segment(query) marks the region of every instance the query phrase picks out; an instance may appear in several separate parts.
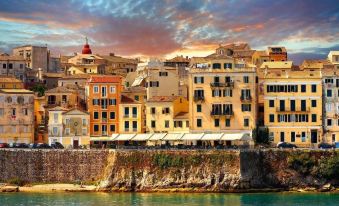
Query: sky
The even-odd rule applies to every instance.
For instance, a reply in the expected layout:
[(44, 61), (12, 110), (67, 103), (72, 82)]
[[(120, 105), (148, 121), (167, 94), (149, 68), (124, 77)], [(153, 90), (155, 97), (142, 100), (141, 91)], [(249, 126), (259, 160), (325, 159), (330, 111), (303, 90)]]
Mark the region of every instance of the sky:
[(264, 49), (268, 46), (285, 46), (288, 51), (289, 58), (298, 63), (304, 59), (325, 58), (330, 50), (339, 50), (339, 0), (214, 0), (106, 0), (0, 0), (0, 52), (10, 52), (13, 47), (26, 44), (41, 45), (47, 44), (54, 55), (80, 52), (87, 36), (93, 52), (97, 54), (103, 54), (114, 53), (118, 55), (133, 57), (160, 57), (169, 58), (177, 55), (192, 56), (203, 56), (212, 53), (219, 44), (238, 42), (248, 42), (252, 49)]

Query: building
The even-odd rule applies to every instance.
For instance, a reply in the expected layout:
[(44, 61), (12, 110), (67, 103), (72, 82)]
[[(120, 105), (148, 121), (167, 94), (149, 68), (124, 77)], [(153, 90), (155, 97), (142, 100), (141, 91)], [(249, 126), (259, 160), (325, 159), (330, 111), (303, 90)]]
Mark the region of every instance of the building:
[(37, 143), (47, 143), (48, 141), (48, 130), (45, 111), (45, 107), (46, 103), (45, 98), (44, 96), (40, 97), (39, 98), (36, 94), (34, 97), (34, 132), (35, 130), (34, 137), (34, 142)]
[[(308, 66), (304, 64), (299, 67), (294, 65), (290, 62), (270, 62), (262, 65), (262, 69), (264, 69), (263, 75), (261, 78), (263, 79), (264, 101), (264, 122), (266, 127), (268, 128), (270, 140), (274, 143), (283, 142), (289, 142), (302, 147), (316, 146), (316, 144), (322, 141), (322, 94), (321, 73), (321, 69), (313, 66)], [(283, 66), (283, 68), (278, 69), (279, 66)], [(271, 65), (274, 69), (270, 69)]]
[(59, 106), (57, 106), (48, 110), (48, 117), (49, 115), (48, 122), (48, 144), (52, 144), (53, 143), (58, 142), (62, 143), (63, 141), (62, 137), (63, 139), (64, 128), (62, 114), (67, 111), (67, 109)]
[(204, 57), (192, 57), (190, 66), (189, 81), (189, 110), (190, 131), (194, 133), (198, 132), (203, 133), (228, 133), (232, 134), (247, 133), (251, 135), (253, 130), (256, 126), (257, 121), (256, 110), (257, 95), (256, 92), (256, 72), (255, 65), (250, 64), (232, 57), (234, 53), (233, 49), (219, 47), (214, 54)]
[(142, 108), (142, 104), (139, 102), (133, 99), (123, 95), (121, 97), (121, 101), (119, 107), (119, 133), (141, 133), (143, 132), (143, 128), (142, 126), (143, 122), (142, 115), (143, 115)]
[(25, 59), (21, 56), (13, 56), (5, 54), (1, 54), (0, 57), (0, 75), (7, 76), (13, 76), (16, 78), (21, 80), (22, 81), (26, 81), (26, 73), (25, 75), (26, 69), (25, 64)]
[(69, 110), (62, 113), (63, 131), (62, 141), (60, 143), (67, 147), (70, 146), (73, 148), (77, 148), (80, 146), (88, 148), (90, 144), (90, 137), (89, 122), (90, 116), (89, 118), (89, 113), (85, 112), (76, 108), (74, 108)]
[(82, 107), (85, 102), (80, 101), (85, 99), (81, 99), (80, 96), (81, 92), (81, 88), (79, 88), (75, 85), (71, 86), (69, 85), (67, 86), (55, 87), (55, 88), (45, 91), (45, 94), (46, 108), (53, 108), (57, 106), (60, 106), (64, 108), (71, 108), (75, 106), (76, 105), (80, 107), (81, 105)]
[(111, 76), (97, 75), (91, 77), (88, 81), (86, 87), (86, 94), (88, 110), (90, 114), (90, 131), (91, 141), (100, 141), (100, 139), (111, 136), (113, 133), (117, 133), (119, 128), (119, 107), (121, 99), (122, 83), (122, 78), (119, 76)]
[(77, 64), (79, 65), (74, 65), (69, 68), (67, 72), (67, 75), (87, 74), (104, 74), (105, 72), (105, 65), (99, 64)]
[(48, 65), (49, 53), (47, 49), (47, 46), (41, 46), (25, 45), (27, 46), (22, 46), (14, 48), (13, 51), (13, 55), (15, 56), (19, 56), (23, 57), (26, 61), (26, 67), (33, 70), (38, 70), (40, 67), (43, 71), (47, 72), (48, 70)]
[(34, 96), (33, 92), (28, 90), (22, 89), (0, 89), (0, 143), (32, 143), (34, 140)]
[(285, 47), (268, 47), (267, 52), (269, 56), (271, 62), (276, 61), (286, 61), (288, 60), (287, 55), (287, 51)]
[(58, 86), (65, 86), (72, 85), (70, 86), (77, 85), (82, 88), (85, 88), (87, 82), (91, 75), (89, 74), (74, 74), (76, 75), (71, 75), (63, 76), (62, 78), (58, 79)]
[(22, 81), (13, 77), (7, 76), (0, 76), (0, 89), (23, 89), (24, 87), (24, 85)]
[(135, 72), (137, 68), (139, 61), (138, 59), (131, 59), (118, 56), (117, 56), (113, 53), (108, 54), (110, 55), (100, 56), (106, 61), (105, 63), (106, 67), (105, 70), (105, 74), (110, 74), (126, 76), (126, 74), (130, 73), (131, 72)]
[(189, 60), (188, 56), (184, 57), (181, 55), (182, 56), (177, 56), (171, 59), (165, 61), (164, 64), (165, 67), (173, 67), (177, 68), (179, 77), (181, 79), (187, 79), (188, 77), (188, 70), (187, 68), (189, 67), (190, 59)]
[(51, 89), (57, 87), (58, 85), (58, 80), (63, 77), (66, 76), (62, 73), (43, 73), (42, 76), (43, 81), (45, 86), (46, 86), (47, 89)]
[(334, 66), (335, 64), (335, 68), (338, 69), (339, 69), (339, 51), (330, 51), (328, 55), (328, 59)]
[(189, 121), (187, 113), (188, 113), (188, 108), (189, 104), (186, 98), (175, 96), (155, 96), (147, 100), (146, 105), (146, 125), (148, 133), (168, 133), (179, 132), (177, 133), (189, 132)]

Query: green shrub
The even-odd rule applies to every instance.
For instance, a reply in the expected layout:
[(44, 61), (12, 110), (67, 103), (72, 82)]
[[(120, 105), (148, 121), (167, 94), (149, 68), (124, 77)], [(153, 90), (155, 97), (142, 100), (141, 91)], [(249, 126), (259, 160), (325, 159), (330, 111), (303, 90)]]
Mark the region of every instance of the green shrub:
[(153, 164), (161, 168), (161, 169), (165, 169), (171, 167), (182, 167), (183, 165), (183, 158), (177, 155), (161, 154), (155, 154), (153, 157)]
[(288, 164), (289, 168), (291, 168), (303, 175), (307, 175), (311, 173), (315, 164), (316, 163), (315, 158), (310, 156), (309, 153), (297, 153), (288, 157)]
[(25, 181), (21, 180), (21, 179), (16, 177), (16, 178), (9, 179), (7, 182), (10, 184), (19, 186), (23, 186), (27, 183)]
[(339, 156), (338, 154), (329, 158), (325, 158), (320, 161), (318, 168), (316, 171), (319, 177), (325, 178), (328, 179), (339, 179)]

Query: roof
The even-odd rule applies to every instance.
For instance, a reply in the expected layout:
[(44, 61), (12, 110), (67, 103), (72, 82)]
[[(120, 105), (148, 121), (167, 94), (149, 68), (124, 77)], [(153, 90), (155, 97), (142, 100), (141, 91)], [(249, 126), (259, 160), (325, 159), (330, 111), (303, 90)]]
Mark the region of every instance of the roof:
[(331, 51), (330, 50), (329, 55), (339, 55), (339, 51)]
[(131, 59), (118, 56), (110, 55), (106, 55), (104, 56), (100, 56), (104, 59), (108, 61), (114, 63), (112, 62), (117, 63), (125, 63), (138, 64), (139, 60), (135, 59)]
[(137, 86), (134, 87), (133, 85), (132, 87), (127, 88), (121, 92), (124, 93), (146, 93), (146, 89), (145, 87)]
[(15, 49), (27, 47), (36, 47), (43, 48), (47, 48), (47, 45), (43, 45), (37, 46), (39, 45), (33, 45), (29, 44), (27, 45), (19, 46), (12, 48)]
[(4, 76), (0, 76), (0, 82), (3, 83), (7, 83), (5, 82), (12, 83), (22, 83), (22, 81), (18, 79), (14, 78), (16, 77)]
[(182, 56), (177, 56), (171, 59), (165, 61), (168, 62), (185, 62), (189, 63), (190, 60), (187, 56), (186, 58)]
[(74, 93), (75, 91), (75, 89), (67, 87), (68, 86), (58, 86), (60, 87), (53, 88), (46, 91), (45, 93)]
[(67, 111), (63, 112), (63, 114), (74, 115), (82, 115), (84, 114), (89, 115), (89, 113), (85, 111), (81, 110), (77, 108), (73, 108)]
[(268, 52), (271, 53), (286, 53), (287, 51), (285, 47), (278, 46), (276, 47), (268, 47)]
[(314, 59), (307, 59), (303, 61), (301, 65), (302, 68), (319, 68), (319, 69), (323, 68), (323, 65), (326, 64), (331, 64), (329, 60), (322, 59), (318, 60)]
[(62, 78), (64, 75), (64, 73), (43, 73), (43, 77), (52, 78)]
[(140, 102), (136, 101), (135, 100), (128, 97), (124, 95), (121, 95), (121, 104), (140, 104)]
[(268, 55), (267, 51), (264, 50), (260, 51), (259, 52), (258, 50), (254, 52), (260, 56), (265, 56), (269, 57), (269, 53)]
[(51, 111), (67, 111), (67, 109), (63, 107), (57, 106), (55, 107), (54, 107), (48, 110)]
[(273, 62), (263, 62), (260, 68), (263, 69), (267, 67), (273, 69), (271, 68), (276, 69), (291, 69), (293, 65), (293, 62), (291, 61), (277, 61)]
[(178, 96), (154, 96), (147, 101), (148, 102), (172, 102), (178, 98)]
[(245, 43), (232, 43), (221, 46), (219, 47), (235, 50), (243, 50), (247, 48), (248, 46), (249, 48), (249, 44), (244, 42)]
[(174, 118), (175, 119), (188, 119), (189, 117), (189, 113), (187, 112), (181, 112), (177, 114)]
[(92, 76), (89, 74), (73, 74), (75, 75), (70, 75), (64, 76), (60, 79), (88, 79)]
[(5, 55), (0, 55), (0, 61), (5, 61), (9, 60), (10, 61), (25, 61), (24, 57), (20, 56), (16, 56), (10, 55), (9, 56)]
[(234, 50), (233, 57), (237, 58), (246, 57), (252, 57), (252, 56), (255, 52), (255, 50), (236, 50), (235, 52)]
[(29, 90), (23, 89), (0, 89), (1, 92), (4, 93), (18, 93), (29, 94), (33, 94), (34, 92)]
[(121, 76), (104, 75), (97, 75), (95, 76), (91, 76), (89, 80), (90, 83), (121, 83), (122, 78), (121, 77)]

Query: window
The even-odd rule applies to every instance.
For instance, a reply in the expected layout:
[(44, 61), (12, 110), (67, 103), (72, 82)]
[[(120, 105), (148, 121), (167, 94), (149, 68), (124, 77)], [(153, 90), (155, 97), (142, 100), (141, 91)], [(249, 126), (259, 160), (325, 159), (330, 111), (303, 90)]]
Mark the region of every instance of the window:
[(274, 100), (269, 100), (269, 107), (272, 107), (270, 108), (274, 107)]
[(224, 69), (232, 69), (232, 63), (224, 63)]
[(87, 126), (87, 119), (82, 119), (82, 124), (83, 126)]
[(214, 89), (213, 91), (212, 89), (212, 97), (221, 97), (222, 95), (222, 90), (218, 89)]
[(169, 121), (167, 120), (166, 119), (164, 123), (165, 127), (165, 128), (169, 128)]
[(88, 129), (84, 128), (82, 130), (82, 135), (87, 135), (87, 130)]
[(325, 108), (327, 112), (333, 111), (332, 110), (332, 104), (330, 103), (326, 103)]
[(92, 102), (93, 100), (93, 105), (100, 105), (100, 100), (98, 99), (93, 99)]
[(154, 128), (156, 127), (156, 124), (154, 120), (152, 120), (151, 123), (151, 127)]
[(125, 131), (129, 131), (129, 121), (125, 121), (124, 124)]
[(136, 118), (137, 116), (137, 107), (132, 107), (132, 112), (133, 118)]
[(115, 119), (115, 112), (110, 112), (110, 119)]
[[(53, 116), (54, 118), (54, 123), (57, 123), (58, 121), (58, 114), (56, 113), (55, 112)], [(13, 116), (13, 111), (12, 114)]]
[(197, 119), (197, 127), (202, 127), (202, 119)]
[(66, 128), (65, 130), (65, 134), (68, 135), (70, 135), (70, 128)]
[(295, 111), (295, 100), (290, 100), (290, 107), (291, 111)]
[(327, 89), (326, 96), (328, 97), (332, 97), (332, 90), (331, 89)]
[(248, 76), (244, 76), (243, 79), (244, 84), (245, 83), (249, 83), (249, 77)]
[(269, 141), (272, 141), (270, 142), (274, 141), (274, 133), (273, 132), (269, 132)]
[(285, 100), (281, 100), (279, 101), (280, 105), (280, 111), (285, 111)]
[(295, 135), (296, 137), (295, 133), (296, 132), (291, 132), (291, 142), (295, 142)]
[(213, 63), (212, 66), (213, 69), (221, 69), (221, 64), (219, 63)]
[(124, 110), (124, 117), (129, 117), (129, 107), (125, 107)]
[(23, 69), (23, 64), (20, 64), (20, 69)]
[(311, 115), (312, 122), (316, 122), (317, 120), (317, 115), (316, 114), (312, 114), (312, 117)]
[(231, 122), (230, 119), (225, 119), (225, 125), (226, 127), (230, 127), (231, 126)]
[(133, 131), (137, 131), (137, 121), (133, 121), (132, 124)]
[(197, 84), (203, 84), (204, 82), (204, 77), (194, 77), (194, 83)]
[(170, 112), (170, 108), (166, 107), (167, 108), (163, 108), (162, 113), (165, 114), (169, 114)]
[(301, 136), (302, 140), (302, 142), (306, 142), (306, 132), (302, 132)]
[(251, 104), (242, 104), (242, 111), (245, 112), (250, 112), (251, 110)]
[(325, 83), (332, 83), (333, 85), (333, 79), (326, 78), (325, 81)]
[(306, 92), (306, 85), (301, 85), (301, 92), (304, 93)]
[(94, 86), (93, 89), (93, 93), (99, 93), (99, 87), (98, 86)]
[(110, 93), (112, 94), (116, 93), (116, 87), (114, 86), (110, 86)]
[(280, 132), (280, 141), (283, 142), (285, 141), (285, 133), (284, 132)]
[(159, 87), (159, 81), (150, 81), (149, 83), (149, 87)]
[(332, 126), (332, 119), (327, 119), (327, 126)]
[(317, 107), (317, 100), (311, 100), (311, 106), (313, 107)]
[(110, 125), (110, 130), (111, 132), (115, 132), (115, 125)]
[(102, 112), (101, 116), (102, 114), (102, 119), (105, 120), (107, 120), (107, 112)]
[(159, 72), (159, 76), (168, 76), (168, 72)]
[(156, 109), (157, 108), (153, 107), (151, 109), (151, 114), (155, 114), (156, 113)]
[(102, 135), (107, 135), (107, 125), (102, 125)]
[(244, 127), (249, 127), (249, 119), (248, 118), (244, 118)]
[(196, 110), (197, 112), (201, 112), (202, 111), (202, 107), (201, 104), (197, 104), (196, 106)]
[(301, 111), (306, 111), (306, 100), (301, 100)]
[(70, 119), (66, 118), (68, 119), (65, 119), (65, 123), (67, 127), (68, 126), (70, 125)]
[(7, 66), (6, 64), (3, 64), (3, 65), (4, 70)]
[(139, 96), (137, 95), (135, 95), (134, 98), (136, 101), (139, 101)]
[(28, 114), (28, 109), (26, 108), (23, 109), (23, 113), (26, 117)]
[(107, 99), (101, 99), (101, 108), (103, 109), (107, 109), (107, 105), (108, 103)]
[(98, 132), (99, 130), (99, 125), (94, 125), (94, 132)]
[(93, 118), (95, 119), (99, 119), (99, 112), (93, 112)]
[(223, 92), (223, 96), (226, 97), (232, 97), (232, 89), (224, 89)]
[(214, 119), (214, 125), (215, 127), (219, 127), (220, 120), (218, 119)]
[(311, 89), (312, 89), (312, 93), (316, 93), (317, 91), (317, 85), (312, 84)]
[(273, 123), (274, 121), (274, 114), (270, 114), (269, 117), (269, 122)]
[[(53, 127), (52, 131), (52, 135), (58, 135), (58, 127)], [(13, 128), (15, 128), (14, 126)]]
[(101, 89), (101, 93), (102, 95), (100, 96), (105, 97), (107, 96), (107, 87), (106, 86), (102, 86)]
[(109, 99), (109, 105), (116, 105), (116, 99)]

